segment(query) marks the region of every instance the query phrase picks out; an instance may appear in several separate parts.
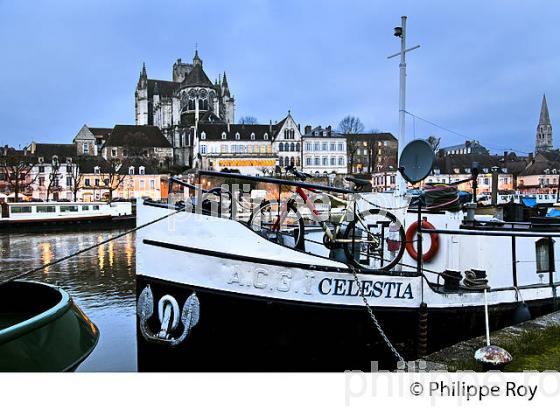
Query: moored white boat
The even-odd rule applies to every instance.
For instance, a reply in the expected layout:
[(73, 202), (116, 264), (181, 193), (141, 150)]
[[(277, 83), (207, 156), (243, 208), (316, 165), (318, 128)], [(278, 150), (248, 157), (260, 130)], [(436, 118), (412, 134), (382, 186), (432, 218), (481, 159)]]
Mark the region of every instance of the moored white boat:
[[(540, 230), (528, 225), (481, 224), (465, 220), (462, 211), (423, 214), (436, 230), (449, 231), (437, 233), (438, 250), (418, 271), (417, 262), (407, 251), (397, 267), (389, 271), (365, 272), (349, 263), (328, 258), (330, 252), (310, 242), (303, 251), (268, 241), (240, 221), (209, 215), (194, 214), (151, 205), (140, 205), (138, 211), (139, 225), (160, 219), (137, 233), (137, 268), (139, 364), (141, 371), (175, 368), (182, 370), (324, 370), (369, 369), (371, 360), (392, 361), (391, 353), (371, 321), (361, 296), (362, 292), (391, 342), (408, 359), (416, 357), (419, 346), (426, 344), (430, 351), (484, 331), (484, 294), (481, 287), (471, 286), (465, 280), (456, 288), (444, 284), (445, 272), (484, 271), (488, 277), (488, 299), (492, 329), (513, 323), (525, 302), (534, 316), (555, 309), (559, 278), (554, 261), (559, 247), (552, 237), (560, 235), (558, 231)], [(415, 212), (401, 212), (406, 231), (418, 219)], [(429, 236), (425, 234), (424, 249), (432, 248)]]
[(1, 203), (0, 230), (39, 229), (74, 224), (84, 225), (113, 224), (135, 221), (132, 211), (132, 204), (128, 202), (19, 202), (15, 203)]

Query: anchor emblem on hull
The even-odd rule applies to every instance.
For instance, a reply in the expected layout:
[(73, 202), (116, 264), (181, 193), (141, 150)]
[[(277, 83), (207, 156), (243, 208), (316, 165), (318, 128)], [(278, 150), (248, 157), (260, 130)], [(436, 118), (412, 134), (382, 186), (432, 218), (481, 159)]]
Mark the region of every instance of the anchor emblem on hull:
[[(148, 284), (142, 291), (139, 297), (137, 305), (137, 314), (139, 318), (140, 330), (145, 340), (149, 342), (167, 345), (172, 347), (177, 346), (183, 342), (188, 336), (192, 328), (198, 323), (200, 315), (200, 303), (194, 291), (186, 300), (182, 310), (179, 309), (179, 305), (175, 298), (169, 295), (163, 296), (158, 303), (158, 316), (160, 324), (160, 330), (156, 333), (152, 332), (147, 322), (154, 314), (154, 301), (153, 292)], [(172, 337), (172, 333), (178, 326), (180, 321), (183, 326), (182, 334), (176, 338)]]

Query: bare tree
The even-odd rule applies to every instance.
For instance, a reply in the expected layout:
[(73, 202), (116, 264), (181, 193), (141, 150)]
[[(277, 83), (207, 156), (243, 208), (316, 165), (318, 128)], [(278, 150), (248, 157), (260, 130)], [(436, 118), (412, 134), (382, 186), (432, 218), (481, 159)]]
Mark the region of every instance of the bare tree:
[(244, 124), (257, 124), (258, 122), (257, 118), (253, 116), (244, 116), (239, 119), (239, 123)]
[(35, 164), (35, 159), (32, 157), (28, 157), (24, 155), (7, 153), (6, 155), (0, 158), (0, 170), (5, 176), (6, 182), (11, 191), (13, 191), (15, 195), (14, 201), (18, 203), (20, 192), (24, 191), (34, 182), (37, 177), (37, 175), (32, 179), (30, 178), (32, 170)]
[(113, 192), (119, 188), (122, 184), (126, 178), (128, 174), (126, 168), (126, 164), (118, 158), (112, 158), (107, 161), (108, 165), (107, 176), (108, 182), (107, 186), (109, 197), (109, 203), (113, 198)]
[(60, 166), (59, 162), (57, 158), (53, 158), (51, 165), (51, 170), (49, 174), (49, 179), (47, 187), (46, 198), (47, 203), (50, 198), (50, 194), (61, 189), (59, 183), (61, 174), (60, 176), (60, 172), (59, 174)]
[(338, 126), (338, 131), (343, 134), (347, 135), (347, 150), (348, 162), (347, 160), (348, 168), (348, 173), (352, 173), (356, 153), (358, 149), (359, 143), (356, 138), (352, 138), (352, 135), (362, 133), (364, 129), (364, 125), (359, 118), (354, 116), (348, 115), (341, 120)]
[(75, 163), (71, 165), (71, 172), (69, 173), (69, 177), (72, 185), (71, 187), (73, 195), (73, 201), (77, 201), (78, 192), (82, 187), (83, 174), (81, 172), (81, 168), (85, 160), (85, 159), (78, 158)]
[(340, 133), (348, 135), (351, 134), (358, 134), (363, 132), (364, 128), (363, 124), (359, 118), (354, 116), (348, 115), (341, 120), (338, 126), (338, 129)]

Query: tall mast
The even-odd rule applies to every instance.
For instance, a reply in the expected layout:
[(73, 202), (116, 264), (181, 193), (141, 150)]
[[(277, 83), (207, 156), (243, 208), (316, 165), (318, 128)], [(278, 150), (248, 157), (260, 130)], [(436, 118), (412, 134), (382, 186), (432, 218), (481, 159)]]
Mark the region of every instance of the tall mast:
[[(406, 53), (420, 47), (420, 44), (406, 50), (406, 16), (401, 16), (401, 27), (394, 27), (394, 35), (401, 38), (401, 51), (388, 57), (389, 59), (400, 55), (400, 62), (399, 67), (400, 71), (399, 86), (399, 127), (398, 150), (398, 160), (400, 160), (401, 154), (406, 142), (405, 126), (406, 104)], [(402, 195), (406, 194), (406, 183), (400, 172), (397, 172), (396, 181), (397, 195)]]

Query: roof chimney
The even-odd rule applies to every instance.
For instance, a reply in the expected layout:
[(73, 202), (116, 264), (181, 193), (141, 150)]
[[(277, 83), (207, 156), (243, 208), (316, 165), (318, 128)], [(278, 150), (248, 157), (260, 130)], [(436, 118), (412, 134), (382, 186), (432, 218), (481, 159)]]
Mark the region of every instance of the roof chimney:
[(269, 128), (269, 132), (272, 133), (272, 120), (270, 120)]
[(528, 154), (528, 161), (531, 162), (533, 161), (533, 153), (531, 152), (529, 153)]
[(227, 126), (227, 130), (229, 134), (230, 132), (230, 124), (228, 121)]
[(304, 128), (304, 134), (310, 134), (312, 129), (312, 126), (310, 125), (306, 125)]

